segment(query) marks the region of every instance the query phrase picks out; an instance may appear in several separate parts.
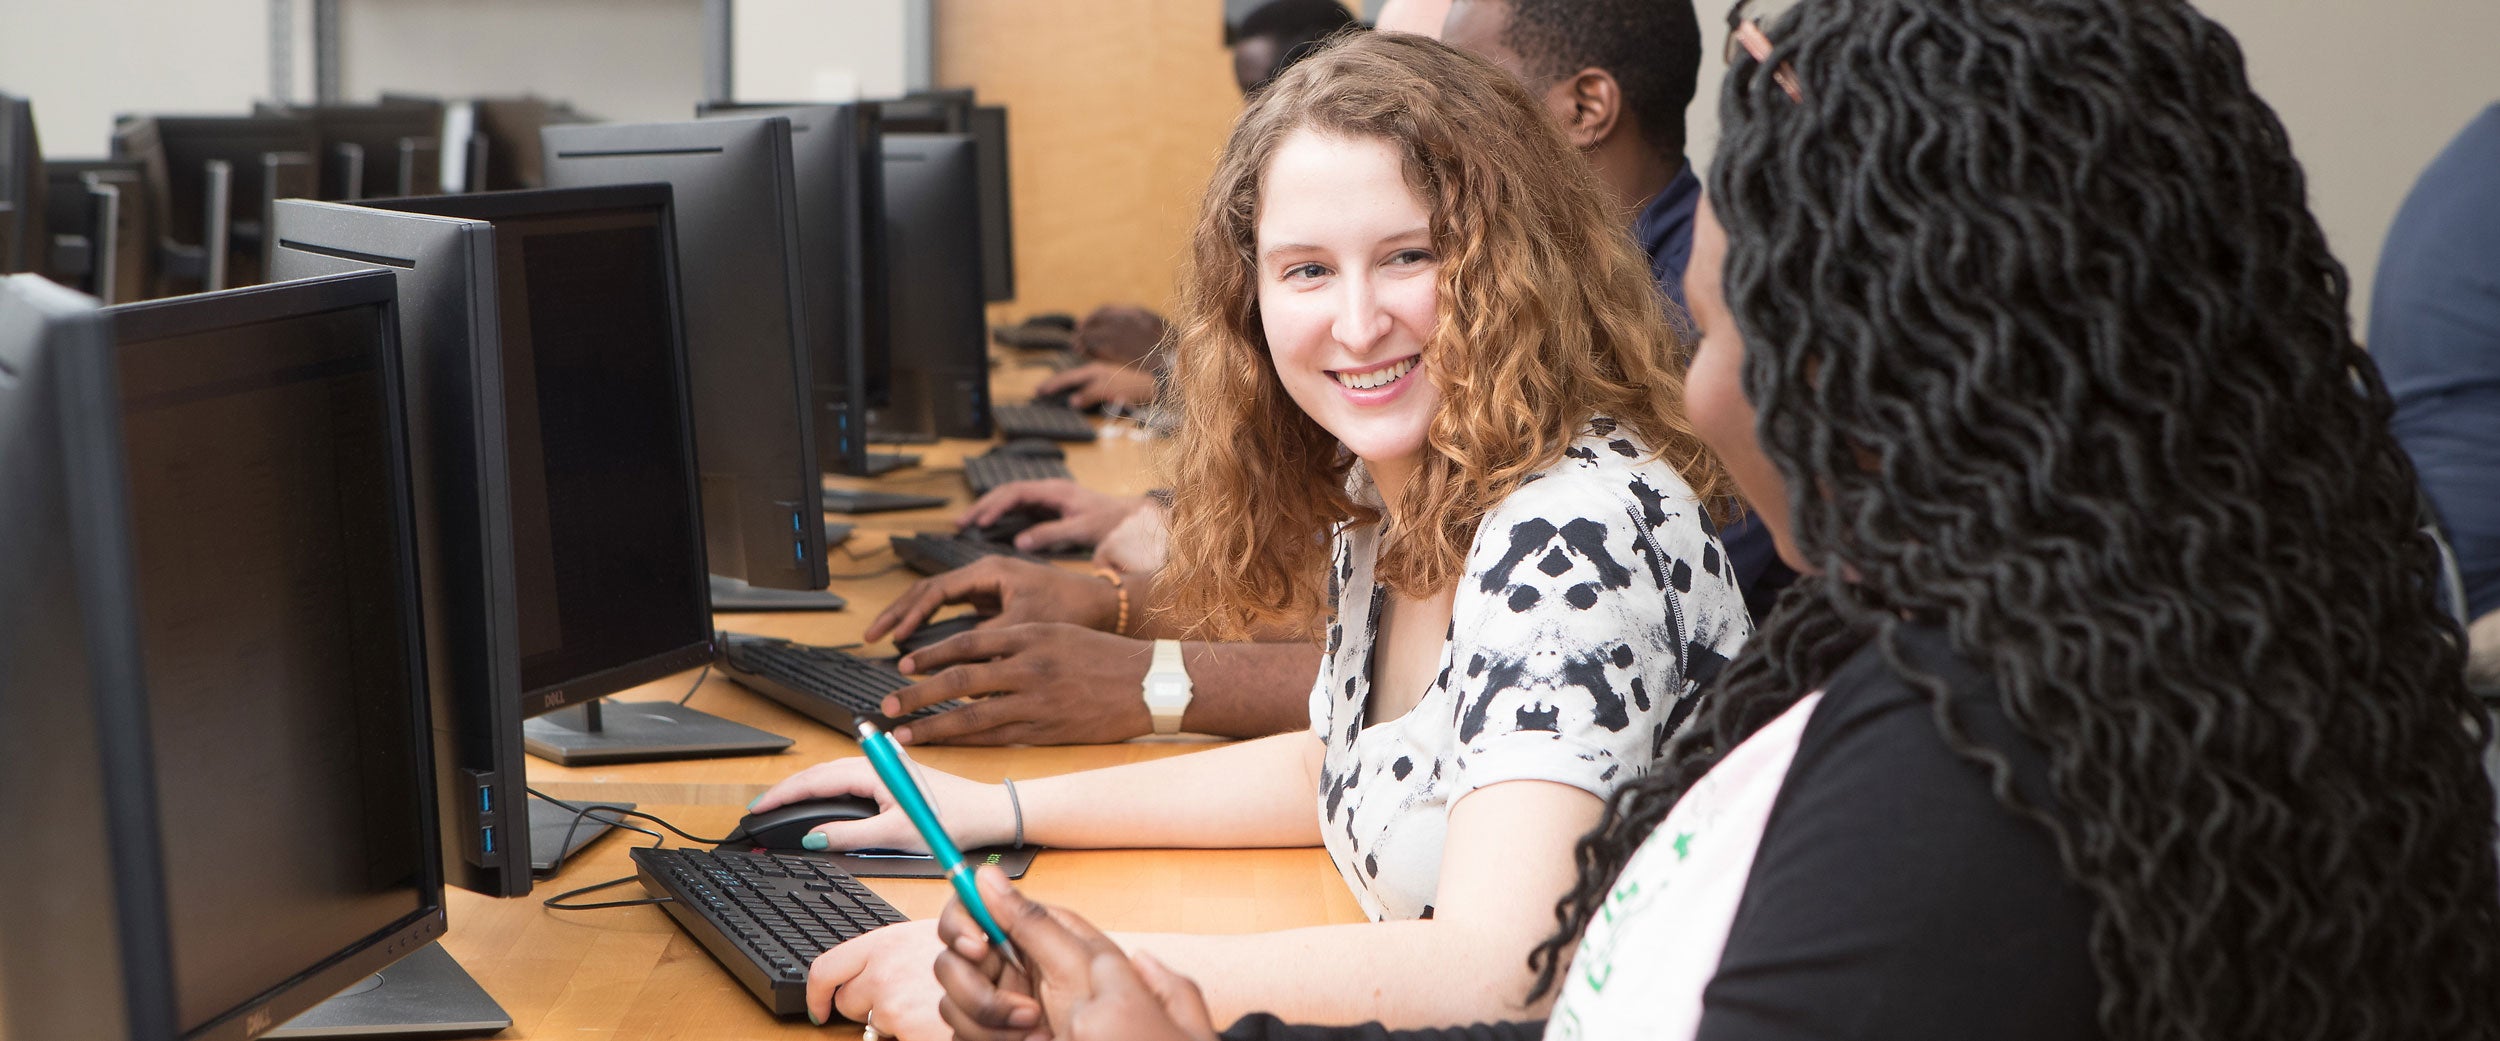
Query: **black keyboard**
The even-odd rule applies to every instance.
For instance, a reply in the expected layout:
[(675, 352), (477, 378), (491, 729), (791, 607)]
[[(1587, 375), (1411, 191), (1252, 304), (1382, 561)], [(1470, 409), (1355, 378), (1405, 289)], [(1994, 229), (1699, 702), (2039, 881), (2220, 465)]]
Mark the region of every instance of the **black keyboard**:
[(962, 535), (897, 535), (890, 538), (893, 551), (906, 566), (923, 575), (936, 575), (966, 566), (986, 556), (1001, 555), (1037, 562), (1044, 562), (1041, 557), (1018, 550), (1011, 546)]
[[(884, 697), (912, 683), (890, 663), (855, 656), (840, 650), (750, 634), (723, 633), (720, 640), (722, 651), (718, 666), (731, 680), (846, 734), (853, 733), (859, 717), (889, 723), (879, 707)], [(913, 719), (961, 706), (963, 702), (952, 699), (900, 717)]]
[(1016, 405), (992, 405), (992, 419), (1002, 437), (1040, 437), (1066, 441), (1091, 441), (1096, 439), (1095, 430), (1083, 414), (1064, 406), (1037, 403)]
[(671, 898), (660, 906), (777, 1016), (804, 1015), (807, 972), (816, 957), (839, 943), (885, 925), (908, 919), (839, 867), (795, 855), (674, 848), (630, 850), (643, 888), (654, 896)]
[(1026, 480), (1073, 479), (1063, 460), (995, 453), (964, 458), (964, 475), (972, 494), (978, 496), (1006, 483)]

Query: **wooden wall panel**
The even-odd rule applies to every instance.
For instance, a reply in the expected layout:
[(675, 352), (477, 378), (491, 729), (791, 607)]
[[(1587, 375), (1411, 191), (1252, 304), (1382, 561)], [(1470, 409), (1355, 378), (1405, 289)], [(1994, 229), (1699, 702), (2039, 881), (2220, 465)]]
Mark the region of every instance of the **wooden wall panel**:
[(1198, 199), (1241, 103), (1221, 37), (1221, 6), (1213, 0), (936, 0), (933, 30), (938, 84), (975, 87), (983, 102), (1008, 106), (1018, 299), (994, 312), (1000, 317), (1046, 311), (1082, 312), (1104, 302), (1135, 302), (1168, 310)]

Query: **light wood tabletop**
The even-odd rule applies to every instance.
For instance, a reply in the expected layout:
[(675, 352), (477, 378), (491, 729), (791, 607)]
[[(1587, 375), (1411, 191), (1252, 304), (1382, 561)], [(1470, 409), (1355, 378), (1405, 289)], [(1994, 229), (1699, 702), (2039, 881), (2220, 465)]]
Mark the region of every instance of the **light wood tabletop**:
[[(691, 1039), (856, 1035), (856, 1024), (817, 1029), (802, 1020), (778, 1021), (657, 906), (567, 912), (545, 909), (540, 901), (558, 892), (634, 874), (627, 849), (650, 840), (618, 831), (600, 839), (525, 898), (497, 899), (452, 889), (445, 946), (515, 1019), (502, 1038)], [(1321, 848), (1281, 850), (1043, 851), (1019, 885), (1036, 899), (1073, 908), (1108, 930), (1183, 932), (1243, 932), (1358, 921), (1364, 916)], [(713, 673), (692, 689), (690, 706), (796, 740), (781, 754), (638, 764), (564, 767), (532, 758), (528, 766), (531, 785), (559, 798), (632, 801), (694, 835), (725, 834), (763, 788), (814, 762), (860, 754), (855, 741)], [(948, 532), (970, 499), (960, 473), (961, 458), (989, 447), (977, 440), (879, 448), (920, 454), (921, 466), (865, 481), (831, 478), (829, 483), (948, 496), (948, 507), (834, 519), (858, 526), (847, 545), (830, 553), (837, 591), (851, 604), (838, 612), (719, 614), (715, 627), (834, 646), (857, 642), (869, 619), (918, 577), (896, 565), (883, 540), (895, 533)], [(1144, 760), (1210, 747), (1214, 740), (1183, 735), (1102, 746), (995, 748), (915, 747), (913, 757), (929, 766), (981, 780), (1033, 777)], [(1152, 444), (1105, 420), (1112, 430), (1096, 442), (1068, 445), (1067, 465), (1080, 483), (1105, 493), (1139, 494), (1152, 484)], [(912, 918), (934, 917), (948, 896), (942, 881), (866, 880), (871, 888)], [(1022, 400), (1044, 371), (1009, 361), (995, 370), (1000, 401)], [(691, 672), (623, 693), (622, 700), (675, 700), (689, 694)], [(630, 883), (581, 900), (628, 899), (644, 895)]]

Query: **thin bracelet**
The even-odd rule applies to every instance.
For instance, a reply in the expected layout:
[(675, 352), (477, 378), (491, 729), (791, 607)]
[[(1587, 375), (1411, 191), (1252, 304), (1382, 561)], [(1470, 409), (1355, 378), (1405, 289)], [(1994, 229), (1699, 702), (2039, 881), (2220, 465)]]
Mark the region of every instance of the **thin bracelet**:
[(1009, 797), (1014, 817), (1014, 833), (1013, 848), (1020, 850), (1025, 847), (1024, 832), (1024, 825), (1018, 796), (1012, 779), (1002, 779), (1002, 783)]
[(1124, 576), (1116, 570), (1106, 567), (1096, 567), (1095, 575), (1113, 585), (1117, 596), (1117, 618), (1113, 632), (1117, 635), (1127, 635), (1130, 610), (1129, 594), (1125, 587)]

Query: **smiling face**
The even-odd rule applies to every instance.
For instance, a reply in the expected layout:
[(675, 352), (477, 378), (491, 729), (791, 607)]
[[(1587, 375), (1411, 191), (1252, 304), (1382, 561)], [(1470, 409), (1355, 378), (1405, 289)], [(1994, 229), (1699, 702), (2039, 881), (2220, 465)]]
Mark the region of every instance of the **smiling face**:
[(1255, 235), (1256, 278), (1261, 321), (1272, 362), (1286, 391), (1310, 417), (1364, 461), (1391, 504), (1423, 451), (1426, 431), (1441, 399), (1422, 351), (1438, 320), (1438, 259), (1430, 234), (1431, 208), (1407, 183), (1400, 154), (1383, 139), (1332, 136), (1303, 128), (1278, 145), (1262, 180)]
[(1779, 558), (1800, 573), (1813, 573), (1794, 546), (1786, 484), (1760, 445), (1756, 412), (1742, 388), (1742, 374), (1746, 345), (1725, 302), (1721, 277), (1727, 246), (1725, 234), (1706, 198), (1696, 207), (1691, 254), (1684, 278), (1686, 303), (1701, 337), (1685, 382), (1687, 413), (1697, 433), (1718, 457), (1737, 485), (1739, 495), (1772, 533)]

